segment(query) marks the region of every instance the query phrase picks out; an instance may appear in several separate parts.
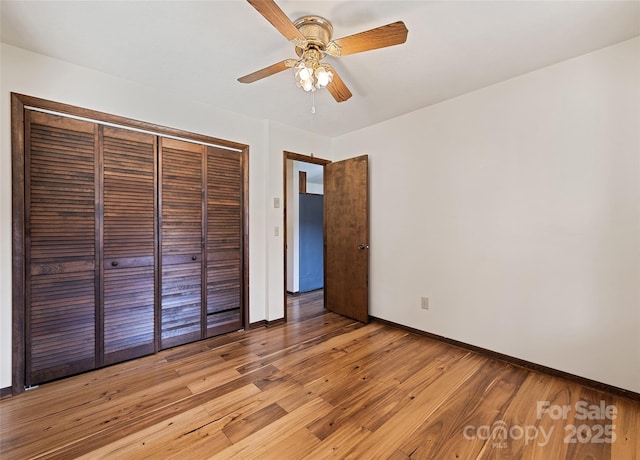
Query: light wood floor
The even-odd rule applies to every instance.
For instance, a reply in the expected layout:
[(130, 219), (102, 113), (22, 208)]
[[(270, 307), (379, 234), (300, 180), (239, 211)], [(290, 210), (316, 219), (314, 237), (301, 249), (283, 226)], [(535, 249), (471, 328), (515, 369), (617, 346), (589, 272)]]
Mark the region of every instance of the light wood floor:
[[(323, 311), (321, 291), (290, 300), (288, 324), (227, 335), (52, 383), (0, 402), (1, 459), (54, 458), (167, 458), (196, 459), (203, 458), (318, 459), (322, 458), (459, 459), (489, 458), (512, 459), (640, 459), (640, 404), (519, 368), (378, 323), (364, 325)], [(616, 419), (607, 420), (602, 413), (591, 412), (593, 420), (580, 420), (582, 404), (601, 405), (616, 407)], [(550, 411), (537, 418), (538, 406), (549, 400)], [(568, 406), (565, 419), (559, 417), (558, 406)], [(606, 425), (615, 425), (612, 435)]]

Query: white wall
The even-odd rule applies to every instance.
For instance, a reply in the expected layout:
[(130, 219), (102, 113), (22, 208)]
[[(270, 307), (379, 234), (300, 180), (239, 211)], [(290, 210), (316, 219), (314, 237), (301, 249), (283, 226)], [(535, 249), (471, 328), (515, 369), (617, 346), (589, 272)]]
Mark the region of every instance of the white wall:
[(299, 290), (299, 227), (298, 223), (299, 219), (299, 161), (287, 160), (287, 190), (287, 214), (286, 218), (287, 236), (287, 277), (286, 284), (288, 292), (297, 293)]
[[(338, 158), (370, 154), (371, 202), (371, 264), (370, 281), (371, 315), (637, 392), (640, 388), (640, 37), (566, 61), (335, 139), (333, 152)], [(430, 311), (420, 310), (420, 296), (430, 297)]]
[(324, 191), (323, 183), (319, 183), (307, 182), (307, 193), (313, 194), (317, 194), (322, 195)]
[(329, 141), (303, 132), (271, 124), (266, 120), (254, 119), (183, 99), (180, 95), (164, 93), (132, 82), (3, 44), (1, 48), (0, 124), (1, 128), (0, 175), (0, 388), (10, 387), (11, 381), (11, 199), (10, 92), (16, 92), (216, 137), (250, 145), (250, 181), (249, 192), (250, 214), (250, 265), (249, 269), (250, 287), (250, 322), (281, 318), (283, 314), (283, 252), (282, 237), (273, 237), (274, 225), (282, 226), (282, 209), (273, 210), (273, 196), (282, 196), (282, 149), (305, 152), (321, 144), (330, 145)]

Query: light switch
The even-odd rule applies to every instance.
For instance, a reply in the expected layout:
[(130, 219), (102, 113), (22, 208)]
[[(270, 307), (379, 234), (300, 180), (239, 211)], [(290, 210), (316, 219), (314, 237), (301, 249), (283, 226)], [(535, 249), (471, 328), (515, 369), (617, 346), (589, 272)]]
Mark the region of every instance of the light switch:
[(275, 237), (279, 236), (279, 227), (277, 226), (275, 227), (274, 228), (274, 236), (277, 236)]
[(275, 197), (274, 200), (274, 208), (280, 208), (280, 199), (279, 197)]

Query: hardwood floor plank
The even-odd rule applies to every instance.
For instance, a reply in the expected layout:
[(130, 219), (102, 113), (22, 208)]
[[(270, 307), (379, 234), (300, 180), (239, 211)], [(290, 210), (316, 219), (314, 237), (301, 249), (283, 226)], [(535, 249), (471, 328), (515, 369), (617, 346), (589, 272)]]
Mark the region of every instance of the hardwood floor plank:
[(115, 458), (138, 459), (164, 458), (174, 455), (182, 455), (191, 450), (193, 444), (202, 439), (206, 439), (206, 455), (221, 451), (232, 444), (225, 436), (220, 436), (220, 426), (225, 421), (217, 420), (212, 420), (208, 413), (200, 406), (173, 417), (168, 418), (156, 424), (131, 434), (80, 457), (87, 460), (99, 458)]
[(374, 432), (407, 407), (412, 404), (417, 395), (426, 390), (444, 373), (453, 367), (455, 363), (464, 358), (468, 353), (460, 350), (450, 348), (444, 352), (440, 349), (440, 354), (429, 363), (424, 365), (421, 370), (415, 372), (405, 380), (400, 382), (394, 391), (375, 401), (357, 415), (363, 426)]
[(391, 342), (373, 352), (367, 352), (344, 366), (324, 376), (325, 382), (330, 379), (333, 383), (329, 385), (324, 385), (323, 389), (316, 392), (327, 401), (335, 405), (339, 404), (348, 395), (353, 395), (359, 392), (359, 388), (375, 381), (387, 381), (392, 374), (396, 364), (399, 360), (397, 354), (406, 351), (412, 342), (405, 334), (390, 338)]
[(200, 393), (207, 390), (212, 389), (222, 384), (232, 380), (240, 376), (240, 374), (234, 369), (228, 369), (214, 370), (205, 368), (202, 372), (198, 372), (195, 376), (191, 374), (187, 374), (191, 382), (186, 385), (193, 394)]
[(276, 403), (273, 403), (243, 418), (235, 420), (223, 428), (223, 432), (229, 439), (234, 444), (276, 421), (288, 413), (283, 408)]
[[(640, 460), (640, 403), (596, 391), (572, 382), (517, 367), (425, 337), (379, 323), (362, 324), (323, 310), (321, 290), (288, 299), (288, 324), (230, 334), (166, 350), (156, 354), (54, 382), (0, 401), (0, 457), (4, 460), (46, 458), (170, 459), (249, 458), (286, 460), (336, 458), (432, 459), (449, 458), (570, 460), (586, 458), (601, 460)], [(616, 406), (616, 418), (610, 421), (599, 414), (581, 421), (581, 410), (603, 407)], [(598, 425), (615, 425), (615, 442), (593, 442)], [(576, 427), (576, 443), (566, 442), (571, 424)]]
[[(40, 452), (48, 452), (51, 447), (51, 439), (55, 439), (66, 449), (77, 443), (93, 438), (101, 438), (98, 434), (110, 430), (113, 425), (126, 425), (130, 418), (135, 417), (135, 413), (145, 413), (157, 407), (172, 407), (173, 404), (191, 396), (191, 392), (183, 386), (169, 391), (160, 390), (141, 394), (133, 394), (128, 397), (116, 399), (110, 404), (103, 402), (99, 404), (90, 401), (78, 407), (31, 421), (27, 424), (22, 423), (13, 425), (6, 431), (2, 432), (2, 451), (6, 449), (9, 456), (15, 454), (17, 458), (30, 458)], [(91, 449), (100, 445), (86, 444), (87, 448)], [(5, 421), (3, 416), (3, 426)]]
[[(546, 377), (530, 371), (520, 389), (503, 415), (502, 419), (506, 424), (507, 429), (512, 430), (511, 435), (500, 448), (495, 448), (488, 442), (482, 452), (483, 458), (515, 458), (544, 460), (550, 458), (562, 459), (567, 458), (567, 445), (561, 442), (564, 435), (564, 427), (567, 422), (560, 419), (556, 420), (543, 414), (538, 415), (538, 402), (548, 401), (550, 406), (566, 405), (576, 398), (579, 390), (577, 386)], [(537, 400), (531, 397), (537, 394)], [(519, 428), (523, 428), (524, 433)]]
[(570, 458), (611, 458), (611, 442), (605, 442), (613, 437), (603, 431), (608, 426), (611, 430), (616, 422), (605, 417), (605, 410), (600, 411), (599, 407), (605, 408), (613, 403), (614, 398), (588, 388), (581, 388), (580, 399), (571, 409), (573, 416), (572, 425), (565, 426), (564, 436), (565, 440), (569, 445), (567, 455)]
[[(288, 459), (297, 458), (302, 458), (313, 453), (314, 456), (320, 440), (316, 437), (305, 427), (304, 427), (297, 430), (293, 429), (293, 433), (289, 435), (285, 435), (271, 446), (269, 454), (277, 453), (280, 458)], [(268, 458), (268, 454), (262, 458)]]
[(468, 353), (464, 358), (453, 364), (451, 368), (434, 376), (433, 372), (425, 371), (424, 379), (433, 379), (431, 384), (418, 393), (409, 397), (410, 401), (400, 410), (386, 421), (385, 423), (362, 442), (354, 446), (348, 453), (347, 458), (386, 458), (399, 449), (406, 437), (411, 435), (421, 424), (435, 413), (457, 390), (465, 382), (474, 375), (484, 363), (484, 359)]
[[(308, 460), (320, 460), (334, 458), (347, 458), (352, 446), (357, 445), (367, 439), (372, 434), (369, 430), (361, 426), (357, 423), (345, 423), (339, 430), (335, 430), (326, 438), (319, 442), (313, 452), (306, 456), (294, 457), (290, 458), (298, 458)], [(366, 458), (376, 458), (367, 456)]]
[[(362, 384), (357, 390), (346, 391), (342, 399), (333, 403), (334, 409), (308, 426), (310, 432), (321, 440), (324, 440), (337, 431), (342, 431), (346, 425), (350, 425), (355, 418), (360, 426), (365, 427), (360, 418), (372, 402), (382, 398), (393, 392), (396, 384), (390, 381), (378, 381), (371, 379)], [(321, 397), (326, 401), (328, 399)]]
[(112, 424), (92, 433), (88, 436), (71, 445), (66, 445), (57, 451), (52, 458), (68, 458), (83, 455), (127, 435), (132, 431), (142, 430), (163, 420), (189, 410), (247, 384), (251, 383), (277, 371), (273, 366), (268, 366), (211, 389), (200, 393), (188, 395), (170, 404), (166, 404), (149, 411), (133, 411), (118, 419)]
[[(478, 434), (478, 427), (485, 425), (492, 427), (497, 423), (503, 423), (502, 414), (520, 388), (527, 374), (524, 370), (512, 367), (493, 361), (484, 365), (458, 388), (455, 398), (450, 399), (440, 406), (437, 413), (427, 420), (407, 438), (399, 448), (411, 458), (477, 458), (485, 443), (500, 444), (509, 440), (493, 439), (484, 440)], [(471, 436), (466, 436), (466, 427), (476, 427), (469, 433), (476, 433)]]
[(612, 400), (617, 410), (617, 415), (613, 422), (616, 425), (614, 430), (616, 439), (611, 446), (611, 459), (621, 459), (640, 460), (640, 403), (635, 403), (616, 397)]
[(290, 433), (310, 423), (330, 410), (333, 407), (318, 397), (297, 409), (272, 423), (268, 426), (243, 439), (222, 452), (211, 457), (211, 459), (230, 459), (267, 458), (267, 455), (274, 457), (273, 446), (277, 445), (283, 437), (285, 437)]
[[(253, 362), (239, 368), (240, 372), (246, 371), (269, 364), (275, 363), (281, 361), (281, 364), (286, 365), (293, 362), (300, 362), (310, 356), (314, 356), (318, 350), (325, 350), (340, 346), (350, 340), (356, 339), (362, 335), (367, 333), (367, 330), (360, 332), (364, 325), (351, 321), (340, 322), (341, 326), (334, 330), (328, 330), (324, 329), (311, 334), (303, 334), (307, 338), (301, 342), (270, 353), (263, 351), (262, 358), (259, 362)], [(284, 326), (279, 326), (273, 329), (280, 329)], [(336, 315), (326, 315), (329, 316), (338, 316)]]

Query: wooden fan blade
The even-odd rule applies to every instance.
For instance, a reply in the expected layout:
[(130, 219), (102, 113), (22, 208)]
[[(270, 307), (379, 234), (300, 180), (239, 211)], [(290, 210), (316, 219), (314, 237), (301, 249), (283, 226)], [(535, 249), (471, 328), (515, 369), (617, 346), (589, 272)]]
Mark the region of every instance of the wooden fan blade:
[(335, 40), (329, 43), (326, 50), (327, 54), (334, 56), (343, 56), (362, 52), (391, 46), (401, 44), (405, 42), (409, 31), (401, 20), (390, 24), (349, 36)]
[(331, 94), (338, 103), (343, 102), (347, 100), (352, 97), (352, 94), (343, 81), (332, 66), (328, 66), (330, 70), (333, 74), (333, 78), (331, 82), (326, 87)]
[(273, 0), (246, 0), (266, 19), (289, 41), (293, 41), (296, 46), (305, 47), (307, 43), (305, 36), (298, 30), (292, 22)]
[(239, 78), (238, 77), (238, 81), (242, 83), (251, 83), (275, 74), (285, 70), (292, 67), (296, 64), (296, 61), (291, 59), (287, 59), (252, 73)]

